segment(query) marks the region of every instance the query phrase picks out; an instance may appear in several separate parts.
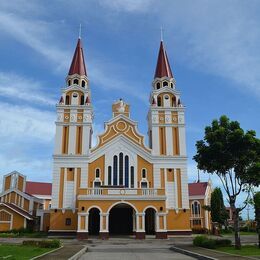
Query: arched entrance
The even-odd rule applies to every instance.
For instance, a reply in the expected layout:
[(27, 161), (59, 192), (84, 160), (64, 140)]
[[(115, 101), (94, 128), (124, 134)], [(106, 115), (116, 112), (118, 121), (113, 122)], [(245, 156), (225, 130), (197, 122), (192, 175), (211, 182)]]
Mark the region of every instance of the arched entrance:
[(109, 212), (109, 234), (112, 235), (132, 235), (133, 233), (133, 224), (134, 224), (133, 220), (135, 217), (135, 211), (131, 206), (127, 204), (122, 203), (114, 206)]
[(92, 208), (91, 210), (90, 208), (89, 214), (88, 229), (89, 235), (99, 235), (100, 227), (100, 210), (97, 208)]
[(155, 209), (151, 208), (149, 208), (145, 210), (145, 233), (148, 235), (154, 235), (155, 233), (155, 224), (156, 226), (155, 217), (156, 213)]

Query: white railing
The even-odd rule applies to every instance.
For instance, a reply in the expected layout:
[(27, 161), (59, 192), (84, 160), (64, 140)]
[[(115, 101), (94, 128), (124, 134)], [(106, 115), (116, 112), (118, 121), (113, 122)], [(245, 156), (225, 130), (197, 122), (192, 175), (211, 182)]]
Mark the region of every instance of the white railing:
[(165, 194), (163, 189), (143, 188), (137, 189), (131, 188), (133, 189), (127, 188), (116, 188), (110, 187), (112, 188), (92, 188), (82, 189), (80, 193), (81, 195), (94, 196), (142, 196), (146, 197), (159, 196), (164, 196)]

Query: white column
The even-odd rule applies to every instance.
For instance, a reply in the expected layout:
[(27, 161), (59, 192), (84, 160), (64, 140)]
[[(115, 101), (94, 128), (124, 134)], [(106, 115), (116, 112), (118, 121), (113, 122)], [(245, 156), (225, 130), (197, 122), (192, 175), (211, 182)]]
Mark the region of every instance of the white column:
[(86, 213), (85, 216), (85, 231), (88, 232), (89, 216), (89, 213)]
[(159, 155), (160, 150), (159, 147), (159, 130), (158, 126), (153, 126), (152, 129), (152, 142), (153, 146), (152, 151), (154, 155)]
[(63, 126), (61, 125), (56, 124), (55, 142), (54, 154), (61, 154), (62, 148), (62, 142), (63, 130)]
[(180, 126), (179, 129), (179, 143), (180, 151), (180, 155), (185, 156), (186, 156), (186, 141), (185, 130), (184, 126)]
[(172, 128), (171, 126), (166, 126), (166, 155), (173, 155), (173, 143)]
[(77, 231), (80, 231), (81, 229), (81, 216), (82, 215), (78, 214), (78, 219), (77, 224), (78, 222), (77, 227)]
[(175, 209), (178, 209), (179, 208), (178, 201), (178, 189), (177, 180), (177, 176), (176, 169), (174, 169), (174, 184), (175, 198)]
[(68, 152), (69, 156), (71, 154), (75, 154), (76, 144), (76, 125), (70, 125), (69, 128), (69, 141)]
[(89, 152), (90, 142), (89, 144), (90, 140), (90, 129), (91, 129), (90, 125), (83, 125), (82, 141), (82, 153), (83, 155), (87, 155)]

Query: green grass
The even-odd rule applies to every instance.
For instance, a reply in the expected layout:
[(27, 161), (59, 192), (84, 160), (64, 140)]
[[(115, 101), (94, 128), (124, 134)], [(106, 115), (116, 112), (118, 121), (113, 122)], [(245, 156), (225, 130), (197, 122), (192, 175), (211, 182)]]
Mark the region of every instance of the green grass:
[(260, 256), (260, 250), (257, 246), (249, 245), (245, 245), (247, 246), (242, 246), (241, 250), (238, 250), (233, 247), (221, 247), (216, 249), (216, 250), (227, 253), (239, 255), (244, 256)]
[(1, 244), (0, 247), (0, 259), (4, 259), (3, 257), (11, 256), (6, 259), (11, 260), (16, 260), (14, 259), (24, 260), (31, 259), (31, 258), (53, 250), (53, 248), (42, 248), (30, 246), (16, 245), (5, 245)]
[(10, 238), (21, 237), (38, 238), (42, 238), (47, 237), (47, 233), (43, 232), (38, 232), (26, 233), (20, 232), (22, 233), (16, 232), (5, 232), (7, 233), (1, 232), (0, 235), (1, 238)]

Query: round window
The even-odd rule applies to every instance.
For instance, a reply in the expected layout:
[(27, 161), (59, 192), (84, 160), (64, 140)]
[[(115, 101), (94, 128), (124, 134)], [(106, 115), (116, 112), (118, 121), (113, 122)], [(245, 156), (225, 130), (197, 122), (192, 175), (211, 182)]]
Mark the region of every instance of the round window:
[(73, 98), (75, 98), (79, 95), (77, 93), (73, 93)]
[(168, 97), (170, 96), (166, 95), (163, 97), (167, 100), (170, 98)]

